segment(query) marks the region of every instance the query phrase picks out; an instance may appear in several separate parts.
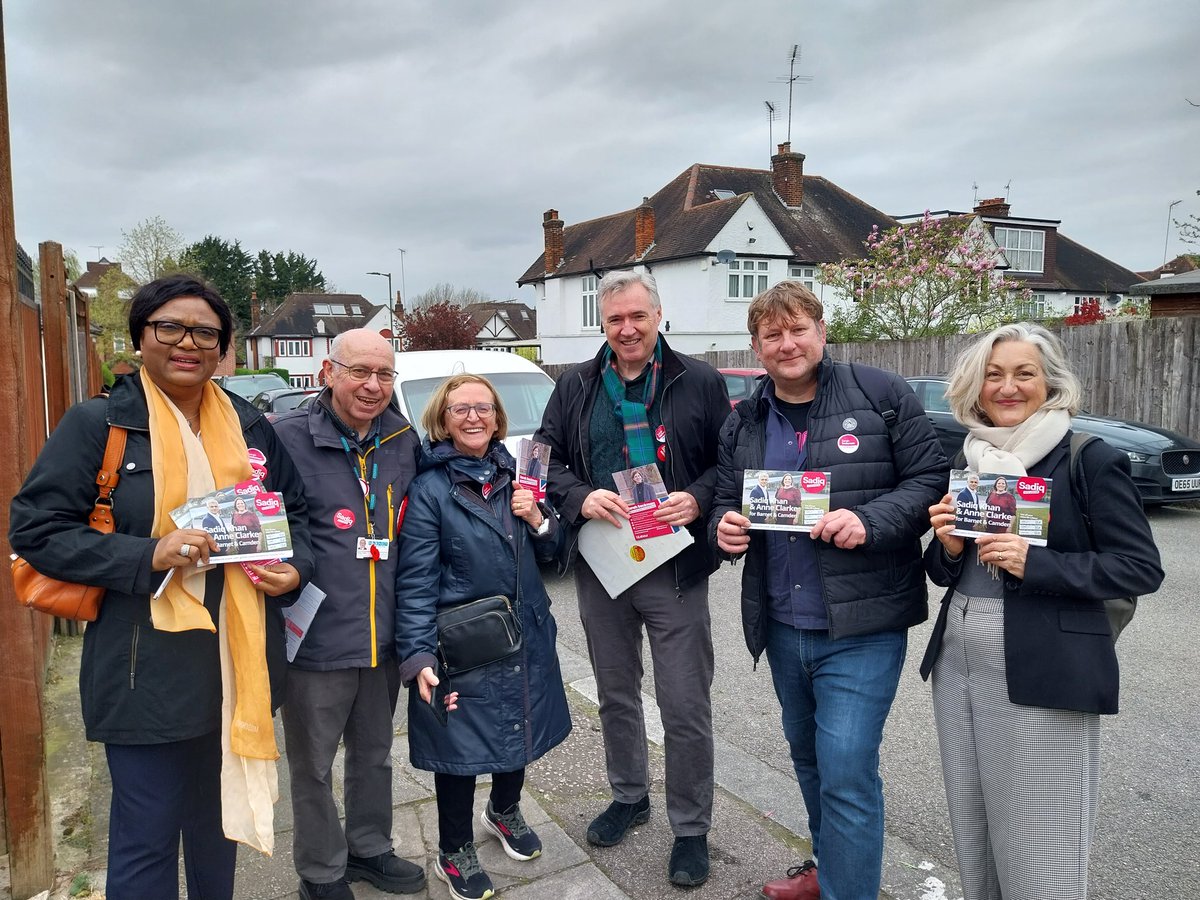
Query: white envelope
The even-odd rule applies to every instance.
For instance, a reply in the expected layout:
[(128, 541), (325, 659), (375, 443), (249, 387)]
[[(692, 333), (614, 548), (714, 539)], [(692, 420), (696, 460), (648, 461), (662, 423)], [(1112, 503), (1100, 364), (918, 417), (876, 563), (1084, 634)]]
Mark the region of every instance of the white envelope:
[(618, 517), (621, 527), (617, 528), (607, 521), (599, 519), (590, 520), (583, 525), (579, 533), (579, 550), (610, 596), (615, 598), (650, 572), (669, 560), (693, 543), (693, 537), (686, 528), (679, 528), (671, 534), (635, 541), (629, 521)]

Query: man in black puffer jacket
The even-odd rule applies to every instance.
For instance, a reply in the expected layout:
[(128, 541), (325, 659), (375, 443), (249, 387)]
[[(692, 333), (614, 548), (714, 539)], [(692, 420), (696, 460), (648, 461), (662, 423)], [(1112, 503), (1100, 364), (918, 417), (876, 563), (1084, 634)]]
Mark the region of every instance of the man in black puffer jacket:
[[(874, 368), (832, 361), (826, 353), (822, 304), (800, 283), (784, 281), (755, 298), (747, 312), (752, 344), (768, 374), (756, 392), (732, 411), (721, 431), (716, 497), (709, 519), (710, 542), (728, 557), (746, 556), (742, 585), (743, 623), (747, 645), (756, 662), (765, 648), (796, 772), (807, 809), (814, 854), (820, 858), (820, 889), (815, 866), (801, 866), (792, 877), (766, 885), (762, 893), (771, 900), (876, 897), (879, 891), (883, 844), (883, 799), (878, 767), (883, 726), (895, 694), (906, 651), (908, 628), (927, 619), (927, 599), (920, 538), (929, 525), (928, 508), (945, 493), (949, 466), (916, 395), (900, 377)], [(830, 507), (807, 534), (792, 530), (750, 531), (751, 521), (742, 514), (743, 471), (829, 472)]]

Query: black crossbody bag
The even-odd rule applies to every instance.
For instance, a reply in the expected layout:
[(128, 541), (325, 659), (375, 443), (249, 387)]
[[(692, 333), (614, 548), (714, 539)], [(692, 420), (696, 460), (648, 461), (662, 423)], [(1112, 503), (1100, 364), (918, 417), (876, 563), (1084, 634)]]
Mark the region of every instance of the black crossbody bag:
[(521, 651), (523, 639), (518, 610), (520, 587), (520, 534), (515, 529), (524, 526), (523, 520), (517, 519), (514, 530), (514, 552), (516, 563), (516, 586), (518, 598), (516, 602), (501, 594), (466, 602), (439, 611), (436, 616), (438, 656), (446, 676), (454, 676), (504, 659)]

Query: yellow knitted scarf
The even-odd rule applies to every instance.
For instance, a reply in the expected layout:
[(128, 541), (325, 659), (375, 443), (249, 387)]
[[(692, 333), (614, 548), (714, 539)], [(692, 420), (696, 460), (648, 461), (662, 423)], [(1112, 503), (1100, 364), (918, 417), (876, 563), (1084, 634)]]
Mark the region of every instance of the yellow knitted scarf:
[[(266, 618), (263, 598), (239, 564), (225, 564), (221, 638), (224, 725), (223, 730), (223, 819), (227, 836), (270, 853), (273, 845), (271, 796), (263, 809), (262, 792), (275, 784), (274, 761), (278, 758), (271, 713), (269, 678), (266, 663)], [(147, 398), (156, 505), (151, 535), (158, 538), (176, 529), (169, 512), (189, 500), (251, 478), (251, 470), (239, 418), (228, 397), (210, 382), (204, 385), (200, 413), (200, 437), (192, 433), (184, 416), (160, 390), (143, 367), (140, 374)], [(151, 617), (155, 629), (172, 632), (195, 629), (218, 630), (203, 602), (206, 572), (191, 570), (172, 580), (161, 596), (151, 601)], [(255, 771), (254, 760), (270, 761), (270, 773)], [(256, 785), (235, 788), (229, 779), (244, 780), (248, 775)], [(249, 803), (250, 810), (225, 808), (240, 803)]]

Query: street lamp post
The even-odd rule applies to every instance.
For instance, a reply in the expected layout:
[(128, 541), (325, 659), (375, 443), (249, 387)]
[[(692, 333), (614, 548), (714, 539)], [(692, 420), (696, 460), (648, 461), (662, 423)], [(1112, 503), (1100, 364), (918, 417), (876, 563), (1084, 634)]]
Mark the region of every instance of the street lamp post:
[(397, 248), (401, 255), (401, 275), (402, 283), (401, 300), (402, 304), (406, 303), (408, 299), (405, 284), (405, 273), (404, 260), (406, 252), (405, 248)]
[(396, 322), (395, 324), (394, 301), (394, 295), (392, 289), (392, 276), (390, 272), (385, 273), (376, 271), (366, 272), (366, 274), (375, 276), (386, 277), (388, 281), (388, 295), (387, 306), (389, 313), (389, 330), (391, 333), (391, 338), (394, 345)]
[(1171, 221), (1171, 214), (1175, 206), (1179, 205), (1183, 201), (1177, 200), (1169, 203), (1166, 228), (1166, 235), (1164, 241), (1164, 252), (1163, 265), (1165, 266), (1167, 262), (1168, 251)]

